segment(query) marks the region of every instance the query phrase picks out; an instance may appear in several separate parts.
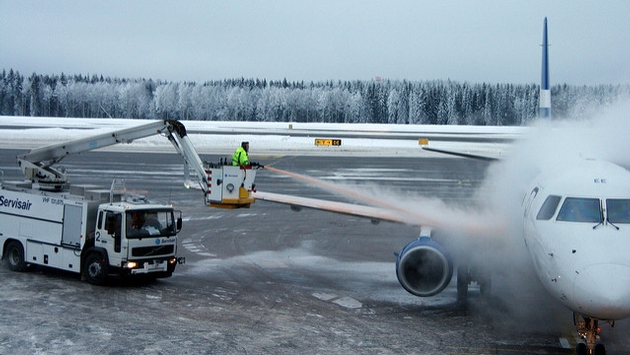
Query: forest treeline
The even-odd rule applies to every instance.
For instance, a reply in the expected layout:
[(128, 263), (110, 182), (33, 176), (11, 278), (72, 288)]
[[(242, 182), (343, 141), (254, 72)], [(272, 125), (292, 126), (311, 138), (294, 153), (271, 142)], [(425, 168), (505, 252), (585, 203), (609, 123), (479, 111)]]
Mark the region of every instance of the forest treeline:
[[(43, 75), (34, 73), (27, 77), (11, 69), (2, 71), (0, 78), (0, 115), (58, 117), (164, 119), (228, 121), (427, 124), (496, 125), (521, 125), (529, 123), (537, 116), (539, 89), (537, 84), (504, 84), (472, 83), (442, 80), (412, 82), (403, 80), (302, 82), (274, 81), (241, 78), (202, 83), (158, 81), (150, 79), (122, 79), (91, 75)], [(588, 107), (611, 104), (630, 97), (630, 85), (573, 86), (564, 84), (552, 86), (552, 114), (557, 117), (578, 114)]]

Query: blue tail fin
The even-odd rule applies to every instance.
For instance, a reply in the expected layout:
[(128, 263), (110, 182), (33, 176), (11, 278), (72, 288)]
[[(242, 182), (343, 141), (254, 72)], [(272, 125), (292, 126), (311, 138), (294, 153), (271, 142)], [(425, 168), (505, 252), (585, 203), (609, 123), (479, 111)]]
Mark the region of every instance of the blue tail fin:
[(551, 117), (551, 99), (549, 83), (549, 68), (548, 51), (547, 28), (547, 19), (545, 16), (544, 23), (543, 32), (542, 55), (542, 68), (541, 83), (539, 99), (539, 117), (547, 119)]

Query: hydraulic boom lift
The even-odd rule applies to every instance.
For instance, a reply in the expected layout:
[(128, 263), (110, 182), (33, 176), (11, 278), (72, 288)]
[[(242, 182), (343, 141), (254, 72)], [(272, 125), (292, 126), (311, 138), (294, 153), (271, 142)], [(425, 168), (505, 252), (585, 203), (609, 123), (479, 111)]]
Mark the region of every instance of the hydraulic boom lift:
[[(243, 167), (203, 162), (196, 151), (187, 134), (185, 126), (180, 122), (175, 120), (153, 121), (141, 126), (133, 127), (49, 146), (34, 149), (23, 155), (17, 156), (18, 164), (21, 168), (26, 178), (38, 183), (41, 190), (54, 191), (62, 191), (68, 183), (68, 178), (64, 170), (52, 166), (67, 156), (117, 144), (130, 143), (137, 139), (148, 137), (158, 134), (166, 136), (184, 160), (185, 164), (186, 179), (188, 180), (188, 167), (192, 168), (197, 178), (198, 186), (204, 193), (206, 205), (223, 208), (230, 208), (249, 207), (254, 201), (250, 193), (255, 187), (256, 166), (247, 166)], [(186, 181), (186, 187), (194, 186)]]

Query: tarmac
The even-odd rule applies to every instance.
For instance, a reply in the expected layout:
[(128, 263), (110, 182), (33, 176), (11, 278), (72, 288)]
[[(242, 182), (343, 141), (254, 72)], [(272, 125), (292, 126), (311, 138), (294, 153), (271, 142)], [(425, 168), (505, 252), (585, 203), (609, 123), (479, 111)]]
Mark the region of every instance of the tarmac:
[[(373, 224), (367, 219), (313, 210), (294, 212), (286, 206), (259, 201), (248, 209), (228, 210), (205, 207), (201, 191), (184, 189), (181, 159), (177, 154), (151, 153), (92, 152), (63, 159), (72, 182), (109, 187), (113, 178), (124, 178), (128, 189), (156, 201), (171, 203), (185, 215), (178, 250), (188, 261), (177, 268), (173, 277), (154, 281), (137, 279), (127, 280), (112, 278), (105, 287), (92, 286), (74, 274), (38, 267), (19, 274), (0, 267), (0, 354), (338, 354), (569, 354), (574, 343), (571, 313), (549, 298), (529, 270), (497, 270), (490, 297), (484, 297), (472, 286), (467, 304), (456, 303), (455, 277), (446, 291), (428, 299), (410, 295), (396, 282), (394, 254), (419, 235), (419, 228), (387, 222)], [(259, 156), (251, 159), (282, 169), (322, 179), (441, 199), (444, 203), (472, 204), (475, 191), (480, 187), (489, 163), (452, 158), (406, 158)], [(257, 190), (339, 200), (343, 198), (284, 176), (262, 170), (258, 172)], [(629, 321), (619, 322), (613, 329), (603, 324), (602, 337), (610, 354), (630, 353)], [(0, 150), (0, 167), (6, 180), (21, 179), (14, 157), (17, 150)], [(206, 160), (218, 161), (218, 156), (201, 156)]]

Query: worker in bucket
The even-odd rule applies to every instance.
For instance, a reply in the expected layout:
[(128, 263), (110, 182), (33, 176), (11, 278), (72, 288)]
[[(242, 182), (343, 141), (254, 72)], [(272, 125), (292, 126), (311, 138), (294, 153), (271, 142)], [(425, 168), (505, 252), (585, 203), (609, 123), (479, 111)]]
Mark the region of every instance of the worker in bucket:
[(248, 142), (242, 142), (240, 147), (237, 149), (233, 155), (232, 160), (232, 165), (235, 166), (245, 166), (249, 165), (249, 160), (248, 156), (249, 144)]

